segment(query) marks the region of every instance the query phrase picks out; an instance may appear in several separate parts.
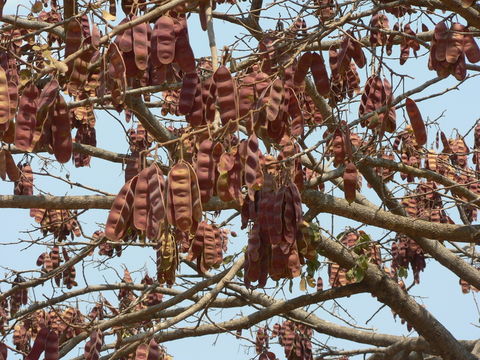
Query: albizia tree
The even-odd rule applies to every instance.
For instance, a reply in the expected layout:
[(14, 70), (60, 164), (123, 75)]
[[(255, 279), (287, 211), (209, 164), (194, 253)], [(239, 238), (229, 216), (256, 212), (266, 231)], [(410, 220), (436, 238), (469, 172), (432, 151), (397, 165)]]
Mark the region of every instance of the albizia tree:
[[(252, 345), (261, 360), (285, 357), (289, 360), (368, 358), (373, 359), (477, 359), (480, 353), (480, 341), (458, 339), (408, 291), (420, 282), (427, 264), (438, 263), (452, 273), (460, 293), (480, 290), (480, 272), (476, 267), (480, 229), (475, 223), (480, 202), (480, 124), (465, 118), (461, 131), (446, 131), (443, 117), (433, 118), (423, 110), (435, 97), (446, 98), (467, 83), (475, 83), (478, 91), (480, 7), (471, 0), (336, 1), (332, 0), (273, 1), (167, 0), (46, 0), (21, 3), (0, 0), (0, 141), (0, 176), (14, 192), (0, 195), (2, 229), (14, 225), (7, 208), (29, 209), (32, 221), (23, 225), (30, 237), (2, 246), (2, 256), (20, 256), (19, 247), (28, 248), (30, 267), (7, 268), (0, 281), (0, 359), (57, 360), (61, 358), (159, 360), (168, 358), (168, 341), (221, 333)], [(307, 306), (336, 301), (369, 293), (373, 308), (387, 306), (412, 334), (407, 338), (355, 326), (346, 318), (331, 323)], [(356, 348), (321, 347), (315, 339), (320, 334), (357, 343)], [(210, 56), (195, 55), (192, 37), (204, 31), (209, 40), (201, 45)], [(104, 172), (96, 157), (123, 167), (121, 178)], [(47, 183), (65, 183), (76, 190), (75, 195), (43, 189)], [(109, 132), (95, 130), (108, 117), (116, 118)], [(109, 178), (114, 195), (94, 183)], [(69, 174), (90, 174), (79, 183)], [(302, 294), (287, 292), (295, 281)], [(101, 216), (89, 217), (92, 209), (104, 209)], [(127, 149), (124, 153), (114, 150), (119, 143)], [(101, 276), (110, 270), (118, 278)], [(217, 309), (229, 309), (227, 319)]]

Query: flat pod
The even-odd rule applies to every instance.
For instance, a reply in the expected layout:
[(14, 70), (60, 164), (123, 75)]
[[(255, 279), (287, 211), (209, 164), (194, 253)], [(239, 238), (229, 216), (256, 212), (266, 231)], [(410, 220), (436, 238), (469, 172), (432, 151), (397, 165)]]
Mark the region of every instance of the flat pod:
[(154, 167), (150, 167), (142, 169), (138, 175), (137, 183), (135, 189), (134, 198), (133, 219), (133, 223), (136, 228), (141, 231), (145, 231), (147, 228), (148, 214), (150, 205), (149, 202), (148, 190), (149, 186), (149, 179), (153, 176), (155, 171)]
[(412, 99), (408, 98), (406, 100), (406, 105), (407, 113), (409, 117), (416, 141), (419, 146), (425, 145), (427, 141), (427, 137), (425, 125), (420, 112), (415, 102)]
[(199, 82), (199, 78), (196, 72), (192, 73), (184, 74), (182, 86), (180, 93), (179, 104), (179, 113), (185, 115), (189, 114), (192, 110), (194, 104), (195, 96), (197, 90), (197, 86)]
[(24, 90), (19, 102), (19, 110), (17, 116), (15, 130), (15, 146), (24, 151), (31, 151), (31, 149), (36, 122), (36, 110), (37, 112), (36, 100), (39, 94), (38, 88), (31, 82)]
[(4, 124), (8, 122), (10, 118), (10, 107), (9, 90), (7, 78), (5, 70), (0, 66), (0, 124)]
[(166, 214), (165, 209), (164, 195), (165, 189), (165, 182), (163, 174), (159, 167), (154, 164), (150, 165), (154, 168), (155, 172), (152, 171), (153, 175), (148, 178), (148, 191), (150, 210), (148, 214), (147, 231), (147, 237), (152, 241), (158, 238), (160, 228), (163, 223)]
[(356, 167), (353, 162), (348, 162), (345, 168), (343, 177), (344, 183), (344, 189), (345, 199), (351, 204), (355, 199), (356, 192), (356, 188), (358, 181), (358, 172)]
[(45, 360), (59, 360), (59, 337), (55, 331), (51, 330), (48, 335), (46, 340), (45, 351)]
[(300, 58), (298, 62), (296, 70), (293, 78), (294, 84), (298, 86), (301, 85), (310, 69), (312, 63), (313, 57), (311, 52), (305, 52)]
[(271, 122), (276, 120), (281, 111), (281, 107), (285, 96), (284, 83), (280, 78), (275, 79), (270, 88), (270, 90), (267, 104), (266, 105), (266, 114), (267, 120)]
[[(153, 54), (158, 60), (161, 64), (167, 65), (173, 62), (175, 57), (175, 43), (176, 37), (174, 29), (174, 20), (169, 16), (164, 15), (159, 17), (155, 24), (154, 29), (152, 33), (152, 44), (155, 43), (156, 53), (157, 54)], [(153, 51), (153, 45), (152, 48)]]
[(217, 96), (218, 94), (217, 100), (220, 110), (220, 114), (223, 126), (227, 124), (229, 120), (234, 120), (236, 117), (236, 104), (235, 89), (233, 80), (230, 72), (226, 66), (222, 65), (216, 71), (213, 76), (213, 79), (216, 86)]
[(175, 46), (175, 61), (179, 66), (181, 70), (185, 73), (193, 73), (195, 70), (195, 57), (192, 50), (189, 40), (187, 25), (186, 19), (182, 18), (175, 21), (175, 33), (176, 37)]
[(21, 176), (20, 170), (15, 163), (11, 154), (10, 151), (5, 151), (5, 170), (10, 181), (16, 181), (20, 180), (20, 176)]
[(174, 220), (169, 218), (169, 222), (180, 230), (185, 232), (189, 231), (193, 223), (192, 218), (192, 197), (191, 188), (190, 169), (184, 161), (181, 161), (172, 167), (168, 175), (168, 187), (170, 192), (168, 194), (171, 198), (171, 203), (173, 207)]
[[(132, 51), (133, 49), (133, 34), (131, 26), (117, 36), (118, 49), (124, 53), (128, 53)], [(129, 18), (124, 18), (119, 24), (119, 26), (125, 24), (129, 22)]]
[(127, 226), (132, 214), (134, 199), (134, 192), (137, 179), (137, 176), (135, 176), (123, 186), (119, 193), (115, 198), (108, 216), (105, 229), (105, 236), (112, 241), (119, 241), (124, 235), (127, 229)]
[(316, 53), (312, 53), (312, 57), (311, 68), (312, 74), (316, 88), (320, 95), (327, 97), (330, 92), (330, 83), (326, 69), (323, 57)]
[(57, 100), (53, 114), (51, 127), (53, 143), (52, 145), (55, 157), (61, 163), (65, 163), (70, 160), (72, 153), (71, 119), (66, 102), (62, 95), (58, 94)]
[(147, 360), (148, 346), (147, 344), (143, 343), (139, 345), (138, 346), (135, 353), (135, 360)]
[(463, 46), (465, 53), (465, 55), (470, 62), (472, 63), (476, 63), (480, 61), (480, 50), (475, 40), (472, 35), (468, 33), (464, 35), (463, 42), (464, 40)]
[(254, 85), (255, 81), (255, 74), (249, 74), (243, 78), (238, 88), (238, 96), (239, 116), (242, 117), (246, 116), (252, 109), (253, 105), (254, 105), (255, 93)]
[(158, 345), (154, 339), (152, 338), (149, 344), (148, 355), (147, 360), (160, 360), (160, 349)]
[(6, 171), (6, 158), (5, 160), (7, 150), (3, 149), (0, 149), (0, 178), (5, 181), (6, 179), (7, 174)]
[(192, 107), (190, 113), (186, 117), (187, 122), (194, 128), (206, 124), (206, 121), (204, 113), (204, 109), (205, 107), (203, 102), (202, 87), (201, 81), (197, 83), (196, 89)]
[(212, 156), (214, 144), (210, 139), (206, 139), (201, 142), (197, 153), (196, 170), (198, 180), (202, 203), (208, 202), (213, 195), (215, 183), (215, 162)]
[(198, 180), (196, 173), (194, 169), (190, 163), (186, 162), (190, 172), (191, 186), (192, 208), (192, 218), (194, 222), (195, 228), (197, 227), (202, 218), (202, 212), (203, 212), (199, 185)]
[(47, 340), (47, 337), (49, 333), (49, 331), (46, 327), (42, 327), (38, 332), (33, 345), (29, 353), (26, 357), (25, 360), (37, 360), (39, 359), (41, 354), (44, 352)]
[(48, 113), (49, 108), (52, 106), (56, 99), (59, 89), (59, 85), (58, 80), (54, 78), (49, 82), (45, 86), (40, 93), (38, 100), (38, 108), (36, 118), (37, 116), (37, 124), (43, 124)]
[(148, 30), (149, 24), (145, 23), (141, 23), (132, 28), (133, 34), (133, 49), (135, 57), (135, 63), (137, 68), (141, 71), (145, 71), (148, 66), (148, 57), (149, 41), (148, 36), (149, 28)]
[(65, 51), (65, 58), (72, 54), (76, 51), (81, 47), (82, 36), (81, 25), (77, 19), (71, 19), (67, 24), (66, 32)]
[(247, 154), (244, 171), (245, 171), (245, 183), (248, 189), (248, 195), (251, 201), (254, 201), (254, 187), (256, 183), (257, 173), (260, 164), (258, 152), (259, 148), (258, 139), (254, 133), (248, 138), (247, 145)]

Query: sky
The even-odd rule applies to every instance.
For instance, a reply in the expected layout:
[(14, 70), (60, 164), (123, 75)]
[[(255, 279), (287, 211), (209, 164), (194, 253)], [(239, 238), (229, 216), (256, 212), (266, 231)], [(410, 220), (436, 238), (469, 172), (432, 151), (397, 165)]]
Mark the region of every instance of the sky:
[[(477, 302), (479, 297), (473, 293), (462, 295), (457, 276), (429, 259), (426, 270), (421, 275), (421, 284), (412, 289), (411, 294), (416, 301), (423, 305), (459, 339), (474, 339), (479, 337), (480, 316)], [(442, 116), (438, 122), (448, 137), (457, 130), (463, 134), (480, 118), (478, 103), (480, 86), (478, 80), (474, 78), (461, 85), (460, 90), (452, 91), (446, 95), (417, 103), (425, 119), (435, 119)], [(10, 273), (8, 269), (38, 269), (34, 263), (44, 248), (37, 246), (26, 248), (16, 245), (6, 245), (21, 239), (34, 239), (39, 236), (39, 232), (31, 232), (33, 225), (27, 209), (0, 209), (0, 222), (3, 226), (0, 235), (0, 277)], [(327, 312), (334, 310), (356, 326), (375, 329), (390, 334), (409, 335), (406, 328), (399, 320), (393, 321), (391, 311), (384, 307), (369, 324), (364, 324), (382, 305), (367, 294), (340, 300), (337, 304), (330, 302), (320, 304), (315, 313), (324, 319), (341, 323)], [(192, 352), (208, 355), (210, 360), (224, 359), (226, 354), (232, 359), (250, 359), (256, 355), (248, 342), (238, 340), (227, 334), (179, 340), (166, 344), (168, 352), (176, 359), (192, 357)], [(116, 194), (123, 184), (124, 174), (121, 164), (115, 164), (92, 157), (90, 168), (75, 169), (71, 163), (64, 166), (53, 163), (49, 165), (49, 171), (69, 176), (71, 180)], [(126, 154), (128, 147), (123, 132), (116, 119), (106, 114), (97, 113), (97, 147)], [(129, 248), (121, 258), (115, 259), (108, 264), (116, 266), (121, 275), (121, 266), (127, 266), (136, 282), (140, 281), (144, 269), (154, 274), (153, 250), (141, 248)], [(406, 79), (404, 88), (408, 90), (435, 76), (427, 67), (428, 56), (421, 56), (417, 60), (411, 59), (402, 67), (396, 66), (397, 71), (412, 77)], [(210, 56), (207, 33), (202, 31), (196, 13), (188, 19), (190, 40), (196, 57)], [(35, 176), (35, 185), (53, 195), (75, 195), (94, 194), (83, 189), (73, 188), (59, 181), (54, 181), (44, 176)], [(244, 30), (220, 20), (214, 20), (218, 50), (233, 42)], [(79, 218), (84, 232), (91, 235), (106, 220), (107, 210), (90, 210)], [(95, 268), (93, 261), (85, 264), (85, 273), (92, 275), (89, 279), (98, 283), (119, 281), (117, 274), (110, 268)], [(318, 340), (332, 346), (351, 348), (369, 347), (337, 339), (331, 339), (323, 334), (314, 334)], [(247, 242), (246, 234), (239, 229), (239, 223), (234, 221), (231, 228), (240, 235), (236, 238), (231, 239), (230, 251), (239, 251)], [(458, 84), (450, 77), (421, 94), (415, 95), (413, 99), (437, 92)], [(36, 298), (58, 294), (62, 291), (46, 285), (34, 291)], [(338, 234), (346, 226), (356, 226), (354, 222), (334, 217), (335, 230)], [(0, 181), (0, 194), (13, 194), (13, 184)], [(323, 227), (330, 228), (333, 216), (323, 214), (318, 218)], [(235, 311), (225, 310), (219, 319), (228, 319), (247, 309), (236, 309)], [(364, 230), (374, 238), (383, 235), (381, 231), (367, 226)], [(372, 201), (378, 203), (376, 195), (364, 185), (362, 191)], [(14, 12), (15, 1), (8, 1), (3, 14), (10, 14)], [(286, 297), (301, 295), (296, 278), (292, 295), (285, 289)], [(398, 126), (404, 126), (405, 114), (397, 110)], [(275, 346), (276, 357), (284, 359), (283, 351)], [(36, 158), (33, 162), (34, 171), (40, 171), (40, 163)], [(327, 283), (326, 266), (320, 272), (325, 284)], [(354, 120), (356, 116), (356, 106), (346, 120)], [(226, 4), (217, 7), (217, 11), (226, 11), (230, 6)], [(474, 144), (471, 132), (467, 139), (468, 146)], [(314, 134), (313, 143), (322, 135), (323, 131)], [(430, 131), (429, 144), (434, 140), (434, 131)], [(334, 196), (343, 197), (342, 193), (335, 189)], [(125, 125), (124, 114), (117, 116)], [(80, 286), (84, 283), (77, 269)], [(411, 272), (407, 280), (407, 285), (412, 282)], [(15, 160), (20, 161), (22, 155), (16, 155)], [(394, 95), (402, 93), (399, 87)], [(347, 316), (342, 308), (349, 312)], [(362, 73), (362, 84), (365, 78)], [(100, 258), (95, 254), (94, 259)]]

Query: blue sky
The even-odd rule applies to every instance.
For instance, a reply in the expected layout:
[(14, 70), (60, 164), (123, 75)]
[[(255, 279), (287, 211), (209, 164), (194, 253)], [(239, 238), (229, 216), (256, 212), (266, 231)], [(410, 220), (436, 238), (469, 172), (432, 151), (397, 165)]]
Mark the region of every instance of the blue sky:
[[(411, 294), (448, 328), (458, 339), (473, 339), (479, 337), (479, 312), (475, 300), (479, 298), (473, 294), (462, 295), (457, 276), (429, 259), (425, 272), (421, 274), (421, 284), (413, 288)], [(418, 103), (424, 119), (434, 119), (443, 114), (439, 122), (444, 132), (449, 136), (456, 128), (461, 134), (471, 127), (480, 116), (478, 103), (480, 87), (478, 80), (474, 78), (461, 85), (460, 91), (453, 91), (444, 96)], [(20, 239), (29, 239), (38, 237), (40, 232), (30, 233), (23, 232), (32, 229), (33, 220), (28, 216), (28, 210), (0, 209), (2, 229), (0, 236), (0, 262), (4, 268), (23, 269), (37, 269), (34, 263), (38, 255), (46, 249), (40, 245), (21, 250), (19, 246), (5, 245)], [(179, 340), (166, 344), (169, 353), (177, 359), (191, 357), (192, 353), (208, 355), (211, 360), (224, 359), (226, 354), (232, 359), (246, 359), (254, 357), (254, 351), (247, 342), (236, 340), (232, 335), (225, 335)], [(63, 167), (57, 164), (50, 165), (48, 170), (62, 175), (69, 174), (70, 179), (112, 193), (117, 193), (123, 183), (124, 175), (121, 165), (93, 158), (90, 168), (75, 169), (70, 163)], [(374, 328), (381, 332), (402, 335), (408, 334), (405, 326), (401, 325), (399, 320), (393, 322), (391, 311), (386, 307), (366, 326), (365, 322), (381, 305), (369, 295), (358, 295), (338, 301), (354, 319), (345, 318), (350, 322), (356, 322), (357, 326)], [(121, 128), (115, 119), (106, 114), (97, 113), (97, 147), (123, 153), (127, 152), (128, 146)], [(143, 275), (133, 270), (148, 269), (150, 274), (154, 274), (153, 251), (149, 249), (129, 248), (120, 259), (115, 259), (109, 264), (117, 267), (117, 271), (122, 272), (119, 266), (126, 265), (133, 273), (133, 277), (138, 283)], [(395, 62), (396, 71), (415, 77), (404, 82), (406, 91), (437, 75), (427, 69), (427, 56), (422, 56), (418, 60), (410, 59), (402, 68)], [(196, 57), (210, 56), (207, 33), (201, 30), (196, 13), (192, 15), (189, 19), (190, 40)], [(35, 185), (53, 195), (75, 195), (92, 194), (85, 190), (74, 188), (46, 177), (35, 176)], [(215, 20), (216, 37), (218, 49), (235, 41), (235, 37), (245, 31), (237, 26)], [(107, 212), (102, 210), (91, 210), (79, 217), (85, 233), (90, 235), (106, 220)], [(119, 280), (114, 271), (107, 269), (97, 270), (91, 263), (87, 263), (85, 270), (92, 282), (115, 282)], [(231, 251), (239, 251), (246, 243), (246, 234), (238, 228), (238, 223), (234, 222), (232, 228), (240, 235), (231, 241)], [(317, 339), (332, 346), (355, 348), (367, 347), (336, 339), (328, 339), (325, 335), (316, 334)], [(419, 95), (412, 97), (415, 99), (453, 86), (458, 83), (450, 77)], [(336, 234), (342, 231), (344, 227), (355, 223), (336, 217), (334, 221)], [(13, 194), (13, 184), (0, 181), (0, 194)], [(226, 320), (249, 309), (238, 309), (234, 311), (224, 310), (221, 319)], [(50, 285), (35, 290), (37, 298), (53, 294)], [(333, 218), (329, 215), (320, 215), (320, 224), (329, 229)], [(341, 316), (346, 314), (335, 303), (318, 304), (330, 311), (335, 308)], [(340, 323), (320, 307), (315, 313), (322, 318)], [(365, 230), (374, 238), (379, 237), (384, 233), (368, 226)], [(378, 202), (375, 194), (364, 185), (363, 191), (371, 201)], [(13, 13), (14, 1), (9, 1), (4, 10), (5, 15)], [(295, 283), (293, 295), (288, 293), (288, 286), (285, 291), (287, 297), (299, 295), (298, 278)], [(401, 128), (404, 113), (397, 111), (397, 123)], [(346, 120), (354, 120), (356, 116), (356, 105)], [(40, 171), (39, 162), (35, 159), (33, 163), (34, 171)], [(81, 273), (77, 267), (77, 276), (81, 287), (83, 282)], [(314, 134), (313, 143), (323, 134), (323, 130)], [(471, 133), (467, 138), (467, 145), (473, 145), (473, 137)], [(217, 11), (225, 11), (230, 5), (219, 5)], [(276, 347), (277, 358), (284, 358), (282, 351)], [(326, 268), (320, 273), (327, 285)], [(0, 277), (9, 272), (0, 268)], [(333, 194), (342, 198), (342, 193), (337, 190)], [(430, 131), (429, 144), (435, 139)], [(409, 274), (407, 284), (411, 283), (413, 275)], [(119, 117), (125, 123), (123, 113)], [(17, 155), (15, 159), (20, 160), (21, 156)], [(362, 74), (362, 83), (366, 80)], [(400, 88), (395, 94), (400, 94)]]

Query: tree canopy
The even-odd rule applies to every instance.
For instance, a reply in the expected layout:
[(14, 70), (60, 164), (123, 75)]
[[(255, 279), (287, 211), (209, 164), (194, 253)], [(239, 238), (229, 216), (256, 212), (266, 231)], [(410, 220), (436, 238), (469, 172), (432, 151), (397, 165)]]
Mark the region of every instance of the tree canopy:
[[(196, 0), (49, 0), (22, 2), (0, 0), (0, 201), (2, 230), (19, 229), (18, 239), (1, 238), (0, 317), (0, 359), (49, 360), (166, 360), (176, 355), (168, 349), (174, 340), (189, 339), (194, 357), (196, 338), (219, 333), (251, 349), (244, 358), (303, 360), (340, 359), (400, 360), (437, 359), (455, 360), (480, 358), (478, 291), (480, 287), (480, 227), (476, 224), (480, 198), (480, 123), (478, 119), (480, 8), (473, 0), (280, 0), (276, 1)], [(477, 312), (464, 325), (473, 336), (461, 338), (414, 293), (432, 281), (444, 291), (438, 300), (452, 299), (445, 313), (459, 307), (458, 296), (463, 296)], [(382, 319), (403, 324), (399, 332), (367, 327), (370, 321), (386, 308), (391, 309)], [(368, 302), (360, 320), (354, 301)], [(449, 279), (434, 278), (439, 268)]]

